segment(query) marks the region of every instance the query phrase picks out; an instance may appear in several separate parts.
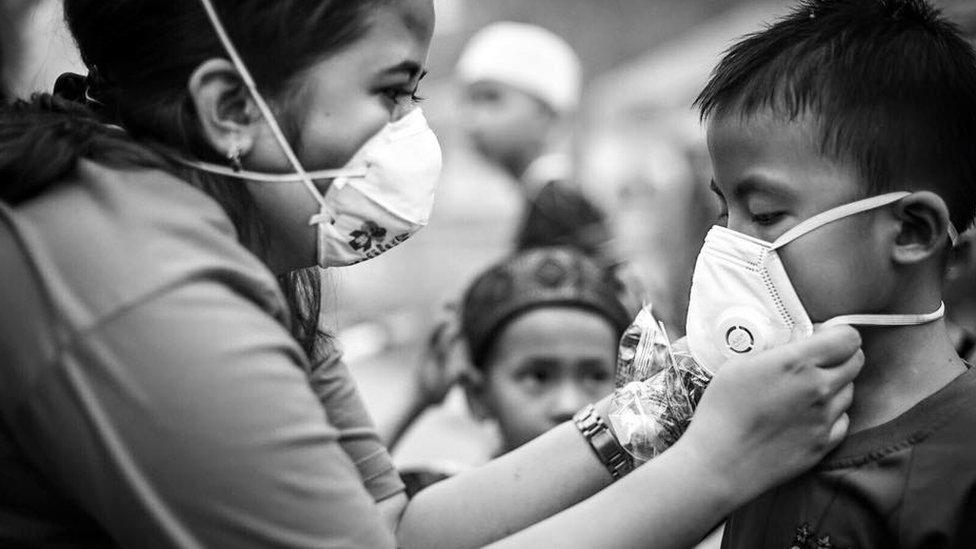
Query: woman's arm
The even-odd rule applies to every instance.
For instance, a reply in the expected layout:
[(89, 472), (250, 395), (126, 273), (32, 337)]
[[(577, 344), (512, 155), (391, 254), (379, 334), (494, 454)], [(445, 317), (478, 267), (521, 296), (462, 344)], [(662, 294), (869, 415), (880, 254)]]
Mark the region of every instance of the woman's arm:
[(374, 425), (347, 366), (342, 362), (340, 354), (331, 337), (323, 333), (318, 335), (312, 349), (312, 370), (309, 380), (315, 394), (325, 410), (329, 423), (338, 430), (340, 445), (356, 466), (364, 485), (375, 501), (382, 502), (403, 493), (405, 488), (389, 454)]
[(65, 343), (59, 364), (38, 375), (30, 395), (18, 406), (17, 424), (31, 427), (16, 431), (18, 445), (52, 486), (82, 507), (117, 544), (138, 547), (394, 547), (394, 538), (381, 521), (381, 516), (308, 385), (298, 349), (288, 333), (257, 305), (220, 281), (196, 280), (177, 286), (104, 320)]
[(575, 505), (608, 485), (611, 478), (574, 427), (566, 424), (480, 469), (437, 484), (419, 494), (407, 508), (398, 531), (401, 547), (478, 547), (506, 538), (499, 547), (538, 547), (646, 546), (651, 539), (657, 547), (686, 547), (699, 539), (726, 514), (766, 489), (812, 466), (845, 436), (847, 427), (845, 412), (851, 401), (851, 383), (863, 364), (859, 337), (853, 329), (842, 327), (821, 332), (803, 342), (779, 348), (750, 359), (730, 362), (721, 370), (704, 396), (690, 428), (679, 444), (599, 495)]

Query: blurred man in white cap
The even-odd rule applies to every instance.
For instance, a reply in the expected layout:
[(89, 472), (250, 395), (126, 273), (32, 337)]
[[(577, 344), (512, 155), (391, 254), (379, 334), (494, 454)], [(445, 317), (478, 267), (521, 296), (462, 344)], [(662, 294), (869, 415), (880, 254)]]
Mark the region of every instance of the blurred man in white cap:
[(566, 155), (553, 152), (554, 145), (567, 141), (568, 127), (579, 103), (582, 84), (581, 65), (577, 55), (565, 40), (543, 28), (522, 23), (503, 22), (490, 25), (475, 35), (467, 45), (457, 65), (457, 76), (463, 88), (462, 115), (464, 128), (475, 149), (489, 161), (522, 183), (527, 205), (516, 243), (517, 250), (559, 245), (572, 247), (600, 261), (613, 264), (609, 251), (610, 233), (603, 214), (572, 185), (572, 164)]

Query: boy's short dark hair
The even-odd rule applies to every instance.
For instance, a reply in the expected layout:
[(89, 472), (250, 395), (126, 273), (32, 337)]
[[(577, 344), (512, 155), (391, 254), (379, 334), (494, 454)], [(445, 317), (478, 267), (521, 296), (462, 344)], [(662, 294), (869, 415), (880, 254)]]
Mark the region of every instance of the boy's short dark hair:
[(820, 126), (821, 151), (829, 157), (855, 164), (866, 183), (865, 195), (915, 188), (934, 190), (946, 201), (953, 225), (961, 232), (972, 223), (976, 208), (976, 55), (957, 28), (923, 0), (804, 0), (787, 16), (762, 31), (746, 37), (727, 52), (696, 101), (703, 120), (714, 115), (736, 114), (746, 116), (767, 108), (792, 119), (811, 114)]

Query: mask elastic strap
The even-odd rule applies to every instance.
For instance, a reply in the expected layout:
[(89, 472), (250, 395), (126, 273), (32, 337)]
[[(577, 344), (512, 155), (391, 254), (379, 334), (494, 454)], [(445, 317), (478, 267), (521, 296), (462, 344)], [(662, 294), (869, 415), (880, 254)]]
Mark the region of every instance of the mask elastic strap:
[(958, 244), (959, 238), (959, 234), (957, 230), (950, 220), (948, 225), (948, 229), (950, 241), (953, 248), (955, 248)]
[[(322, 209), (327, 209), (324, 198), (315, 185), (312, 179), (304, 169), (284, 135), (271, 110), (262, 97), (253, 78), (233, 44), (210, 0), (201, 0), (202, 5), (218, 37), (249, 91), (257, 106), (283, 151), (297, 174), (308, 190), (319, 203)], [(314, 225), (321, 221), (320, 216), (315, 216), (309, 223)]]
[(816, 229), (833, 222), (850, 216), (894, 203), (912, 193), (906, 192), (895, 192), (880, 195), (849, 203), (826, 211), (811, 217), (801, 222), (776, 239), (772, 244), (771, 249), (775, 250), (784, 246), (796, 239)]
[[(780, 248), (800, 237), (820, 227), (843, 218), (894, 203), (912, 193), (905, 191), (879, 195), (840, 206), (809, 218), (800, 223), (779, 237), (772, 245), (773, 250)], [(953, 248), (958, 244), (959, 233), (950, 221), (947, 229), (950, 242)]]
[(945, 313), (945, 307), (944, 303), (940, 303), (940, 307), (936, 311), (926, 314), (893, 314), (889, 315), (871, 314), (861, 314), (838, 316), (827, 321), (822, 325), (825, 327), (844, 325), (887, 326), (911, 326), (925, 324), (941, 319)]
[[(274, 174), (242, 170), (238, 170), (212, 163), (181, 158), (173, 158), (178, 163), (217, 175), (251, 181), (271, 183), (290, 183), (302, 181), (303, 175), (294, 173), (288, 174)], [(305, 172), (304, 176), (313, 180), (332, 179), (344, 177), (349, 178), (365, 178), (368, 169), (363, 168), (321, 170)]]

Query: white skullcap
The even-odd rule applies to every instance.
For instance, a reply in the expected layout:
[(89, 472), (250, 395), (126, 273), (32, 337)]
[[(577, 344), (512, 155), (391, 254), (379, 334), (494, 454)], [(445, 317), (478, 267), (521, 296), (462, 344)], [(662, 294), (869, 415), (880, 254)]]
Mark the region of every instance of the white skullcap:
[(558, 112), (563, 113), (574, 110), (578, 106), (582, 83), (581, 64), (575, 52), (567, 42), (550, 31), (537, 26), (511, 22), (501, 22), (492, 24), (478, 32), (469, 42), (461, 56), (456, 69), (462, 83), (469, 84), (486, 80), (496, 81), (513, 86), (538, 98)]

